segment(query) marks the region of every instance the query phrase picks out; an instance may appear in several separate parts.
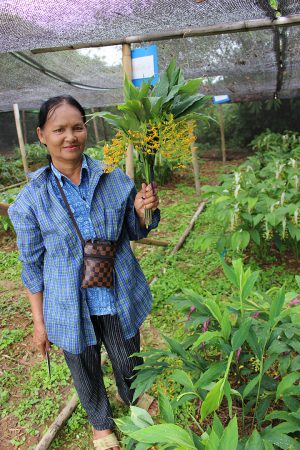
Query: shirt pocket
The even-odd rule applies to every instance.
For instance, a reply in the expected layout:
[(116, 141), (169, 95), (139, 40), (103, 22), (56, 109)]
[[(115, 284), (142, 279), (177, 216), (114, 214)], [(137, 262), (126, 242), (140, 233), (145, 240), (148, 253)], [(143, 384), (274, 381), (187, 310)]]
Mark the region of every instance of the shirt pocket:
[(121, 231), (122, 217), (122, 208), (105, 208), (104, 211), (104, 220), (105, 234), (105, 238), (108, 240), (116, 241), (119, 237)]

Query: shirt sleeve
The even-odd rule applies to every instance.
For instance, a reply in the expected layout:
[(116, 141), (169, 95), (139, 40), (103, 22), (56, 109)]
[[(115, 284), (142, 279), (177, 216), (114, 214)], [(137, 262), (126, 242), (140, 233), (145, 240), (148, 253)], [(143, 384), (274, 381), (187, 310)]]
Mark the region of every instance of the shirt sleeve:
[(160, 219), (160, 210), (156, 209), (152, 214), (152, 223), (146, 228), (141, 227), (138, 216), (135, 210), (134, 203), (135, 198), (137, 193), (136, 189), (133, 185), (127, 203), (125, 221), (130, 240), (138, 240), (144, 238), (148, 235), (150, 231), (158, 226)]
[(17, 204), (13, 204), (8, 210), (10, 218), (12, 222), (17, 235), (17, 241), (19, 252), (19, 258), (22, 263), (22, 273), (21, 277), (24, 285), (32, 294), (43, 291), (44, 287), (43, 278), (43, 268), (45, 247), (44, 247), (42, 235), (36, 218), (34, 212), (30, 209), (19, 208)]

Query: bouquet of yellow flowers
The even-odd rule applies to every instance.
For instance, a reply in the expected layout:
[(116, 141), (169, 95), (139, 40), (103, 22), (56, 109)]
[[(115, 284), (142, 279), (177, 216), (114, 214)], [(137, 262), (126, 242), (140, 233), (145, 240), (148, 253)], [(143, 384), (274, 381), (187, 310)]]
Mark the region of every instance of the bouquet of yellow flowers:
[[(104, 146), (104, 158), (105, 170), (108, 172), (114, 169), (124, 157), (128, 144), (132, 143), (143, 165), (146, 184), (153, 183), (154, 166), (156, 157), (160, 154), (180, 167), (192, 158), (191, 151), (191, 144), (195, 139), (193, 131), (196, 119), (208, 119), (201, 111), (206, 103), (207, 98), (198, 93), (201, 79), (184, 80), (182, 70), (176, 67), (176, 61), (173, 59), (155, 86), (151, 88), (151, 79), (147, 82), (143, 82), (140, 88), (136, 88), (130, 80), (125, 76), (124, 85), (124, 103), (119, 105), (120, 116), (109, 112), (101, 112), (94, 115), (102, 117), (118, 131), (111, 143)], [(145, 221), (147, 226), (151, 223), (152, 215), (151, 210), (145, 210)]]

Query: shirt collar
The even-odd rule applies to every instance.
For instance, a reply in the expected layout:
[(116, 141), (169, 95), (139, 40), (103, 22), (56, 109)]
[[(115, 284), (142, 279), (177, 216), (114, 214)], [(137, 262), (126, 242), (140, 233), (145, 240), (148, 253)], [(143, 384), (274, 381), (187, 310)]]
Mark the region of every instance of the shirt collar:
[[(86, 173), (89, 179), (90, 175), (90, 169), (87, 163), (87, 159), (85, 155), (83, 153), (82, 165), (80, 175), (80, 184), (82, 180), (83, 173), (86, 172)], [(54, 174), (58, 179), (61, 185), (63, 185), (64, 181), (64, 179), (69, 179), (64, 175), (54, 166), (52, 162), (51, 163), (51, 168)]]

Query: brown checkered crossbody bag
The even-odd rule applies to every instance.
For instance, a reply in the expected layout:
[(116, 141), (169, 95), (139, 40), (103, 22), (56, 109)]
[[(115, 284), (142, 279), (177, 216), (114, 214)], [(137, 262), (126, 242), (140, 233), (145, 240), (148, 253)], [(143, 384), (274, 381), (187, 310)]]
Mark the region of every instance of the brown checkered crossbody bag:
[(81, 242), (83, 247), (83, 271), (81, 287), (84, 288), (101, 287), (112, 288), (114, 279), (114, 262), (117, 249), (117, 242), (97, 239), (89, 240), (84, 240), (78, 226), (63, 190), (56, 176), (55, 177), (56, 181), (60, 191)]

